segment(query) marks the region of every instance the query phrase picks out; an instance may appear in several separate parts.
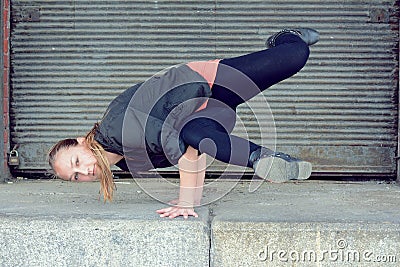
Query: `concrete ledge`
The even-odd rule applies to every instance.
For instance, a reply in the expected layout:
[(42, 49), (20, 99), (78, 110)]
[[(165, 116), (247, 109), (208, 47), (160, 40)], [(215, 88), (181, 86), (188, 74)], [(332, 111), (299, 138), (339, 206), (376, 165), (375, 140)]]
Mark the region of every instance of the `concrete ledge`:
[(400, 188), (394, 184), (374, 183), (351, 183), (315, 182), (290, 183), (278, 185), (274, 184), (265, 184), (253, 194), (246, 193), (248, 184), (237, 185), (236, 194), (229, 194), (213, 207), (212, 236), (211, 266), (399, 266), (400, 258)]
[(157, 179), (141, 180), (142, 188), (130, 180), (119, 181), (115, 199), (113, 203), (103, 203), (98, 197), (99, 183), (74, 183), (58, 181), (18, 181), (12, 184), (0, 184), (0, 266), (191, 266), (349, 266), (400, 266), (400, 189), (399, 185), (373, 182), (348, 183), (312, 181), (277, 184), (264, 183), (255, 193), (248, 193), (248, 182), (227, 181), (209, 182), (205, 190), (205, 199), (210, 205), (196, 209), (200, 217), (187, 220), (181, 218), (172, 220), (159, 217), (154, 211), (165, 206), (142, 191), (147, 188), (160, 199), (173, 198), (175, 194), (173, 182), (169, 189)]
[(398, 266), (400, 246), (400, 224), (351, 224), (335, 223), (331, 224), (311, 223), (258, 223), (222, 222), (213, 222), (212, 239), (212, 266)]
[(183, 219), (173, 220), (159, 218), (154, 211), (165, 206), (152, 199), (145, 194), (132, 182), (119, 185), (117, 196), (114, 202), (105, 204), (98, 200), (98, 193), (99, 183), (83, 184), (64, 183), (59, 181), (43, 181), (1, 185), (0, 228), (0, 266), (191, 266), (209, 266), (209, 244), (208, 209), (204, 208), (199, 210), (200, 219), (192, 219), (185, 221)]
[(192, 221), (183, 222), (179, 221), (164, 222), (156, 221), (95, 219), (53, 218), (44, 220), (29, 218), (3, 217), (1, 222), (0, 247), (1, 253), (0, 266), (208, 266), (209, 240), (207, 228), (203, 223)]

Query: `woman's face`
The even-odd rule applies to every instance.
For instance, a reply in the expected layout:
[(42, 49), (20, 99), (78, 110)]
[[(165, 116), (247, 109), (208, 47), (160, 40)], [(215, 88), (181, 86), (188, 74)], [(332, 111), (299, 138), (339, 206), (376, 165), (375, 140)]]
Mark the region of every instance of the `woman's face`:
[(97, 180), (96, 169), (97, 171), (97, 161), (93, 154), (90, 150), (86, 145), (83, 138), (77, 138), (79, 145), (60, 150), (57, 154), (54, 161), (53, 168), (57, 176), (64, 180), (71, 181), (85, 182)]

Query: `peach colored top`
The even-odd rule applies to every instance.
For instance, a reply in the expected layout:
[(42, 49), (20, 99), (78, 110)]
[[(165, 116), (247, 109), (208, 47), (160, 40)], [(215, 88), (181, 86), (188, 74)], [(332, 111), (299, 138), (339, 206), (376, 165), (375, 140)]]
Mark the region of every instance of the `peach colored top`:
[(193, 70), (197, 72), (202, 76), (203, 76), (208, 83), (211, 89), (215, 80), (218, 66), (220, 59), (215, 59), (217, 60), (203, 61), (199, 61), (191, 62), (187, 63), (187, 67), (188, 66)]
[[(220, 61), (220, 59), (215, 59), (217, 60), (203, 61), (199, 61), (191, 62), (187, 63), (187, 66), (201, 75), (208, 83), (211, 89), (213, 85), (216, 77), (218, 65)], [(195, 111), (198, 111), (204, 109), (207, 105), (208, 101), (205, 101), (200, 108)]]

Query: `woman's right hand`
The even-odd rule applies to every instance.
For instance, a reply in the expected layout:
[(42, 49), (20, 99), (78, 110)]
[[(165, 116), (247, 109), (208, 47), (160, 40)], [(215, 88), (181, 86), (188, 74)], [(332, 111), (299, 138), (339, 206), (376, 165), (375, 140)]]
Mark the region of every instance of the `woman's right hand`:
[(172, 219), (183, 215), (184, 219), (188, 219), (189, 216), (198, 217), (198, 215), (194, 210), (192, 207), (188, 207), (172, 206), (174, 207), (170, 207), (162, 209), (156, 211), (162, 218), (167, 217)]

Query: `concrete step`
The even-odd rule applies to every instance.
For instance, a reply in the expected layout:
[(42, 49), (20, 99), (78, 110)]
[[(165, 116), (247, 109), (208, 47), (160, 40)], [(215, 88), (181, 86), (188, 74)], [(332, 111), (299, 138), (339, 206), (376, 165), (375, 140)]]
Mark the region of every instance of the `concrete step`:
[(215, 216), (212, 222), (211, 248), (212, 266), (400, 266), (400, 187), (396, 185), (371, 183), (355, 183), (309, 182), (274, 184), (266, 184), (251, 195), (246, 190), (246, 185), (238, 186), (234, 194), (229, 194), (216, 205), (213, 212)]
[(257, 191), (250, 193), (247, 182), (229, 181), (208, 181), (204, 194), (204, 200), (208, 205), (196, 209), (200, 217), (186, 220), (182, 218), (172, 220), (159, 217), (154, 211), (165, 206), (162, 202), (173, 198), (177, 191), (176, 180), (144, 179), (136, 183), (132, 180), (119, 180), (114, 202), (108, 204), (99, 199), (99, 183), (73, 183), (56, 180), (30, 181), (16, 181), (11, 184), (0, 184), (0, 266), (225, 266), (400, 266), (400, 187), (394, 184), (371, 182), (349, 183), (318, 181), (293, 182), (282, 184), (263, 183)]

